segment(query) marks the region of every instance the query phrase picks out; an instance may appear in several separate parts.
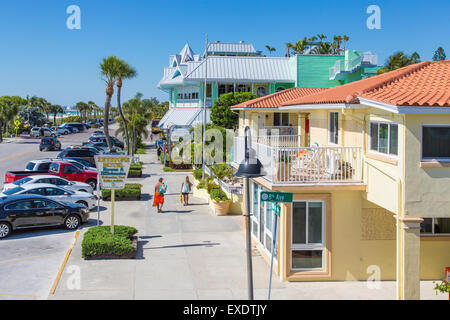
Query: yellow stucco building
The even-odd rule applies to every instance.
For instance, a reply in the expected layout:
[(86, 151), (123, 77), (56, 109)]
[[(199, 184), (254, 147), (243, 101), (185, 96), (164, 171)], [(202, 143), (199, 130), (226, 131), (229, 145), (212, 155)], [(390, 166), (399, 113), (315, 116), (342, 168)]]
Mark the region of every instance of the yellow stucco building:
[(335, 281), (376, 279), (398, 281), (398, 299), (418, 299), (420, 295), (420, 280), (442, 280), (446, 269), (450, 264), (450, 60), (436, 62), (423, 62), (391, 72), (330, 89), (306, 88), (293, 88), (232, 107), (239, 112), (239, 136), (235, 138), (233, 166), (237, 166), (243, 159), (244, 128), (250, 125), (252, 154), (260, 160), (263, 165), (265, 176), (250, 181), (252, 237), (266, 258), (270, 260), (273, 235), (272, 204), (260, 201), (261, 191), (281, 191), (294, 193), (294, 202), (283, 204), (279, 223), (275, 270), (281, 279), (287, 281)]

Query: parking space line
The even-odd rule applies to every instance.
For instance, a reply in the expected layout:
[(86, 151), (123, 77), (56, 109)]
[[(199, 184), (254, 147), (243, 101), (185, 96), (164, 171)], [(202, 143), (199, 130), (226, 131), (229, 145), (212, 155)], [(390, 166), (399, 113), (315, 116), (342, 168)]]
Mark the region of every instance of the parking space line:
[(63, 271), (71, 252), (75, 244), (80, 231), (78, 229), (75, 234), (74, 239), (71, 246), (68, 250), (66, 254), (62, 264), (59, 270), (55, 280), (53, 284), (49, 294), (51, 294), (53, 295), (56, 289), (56, 287), (59, 282), (62, 272)]
[(55, 255), (60, 254), (58, 253), (53, 253), (51, 254), (39, 256), (30, 257), (17, 259), (2, 261), (0, 261), (0, 265), (3, 264), (18, 262), (26, 261), (31, 260), (39, 259)]
[(0, 293), (0, 296), (6, 296), (17, 297), (21, 297), (34, 298), (38, 299), (41, 297), (36, 295), (20, 294), (4, 293)]
[(31, 150), (21, 153), (10, 156), (3, 158), (0, 159), (0, 162), (2, 162), (22, 156), (36, 151), (37, 150)]

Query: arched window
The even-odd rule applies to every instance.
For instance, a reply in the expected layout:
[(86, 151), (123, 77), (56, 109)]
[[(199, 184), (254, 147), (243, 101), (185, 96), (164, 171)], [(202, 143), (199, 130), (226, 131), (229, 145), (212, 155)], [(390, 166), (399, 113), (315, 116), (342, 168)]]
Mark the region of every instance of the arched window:
[(259, 97), (265, 96), (266, 94), (266, 88), (261, 86), (262, 87), (258, 87), (256, 93), (258, 96)]
[(278, 87), (276, 90), (276, 92), (279, 92), (285, 90), (285, 88), (283, 87)]

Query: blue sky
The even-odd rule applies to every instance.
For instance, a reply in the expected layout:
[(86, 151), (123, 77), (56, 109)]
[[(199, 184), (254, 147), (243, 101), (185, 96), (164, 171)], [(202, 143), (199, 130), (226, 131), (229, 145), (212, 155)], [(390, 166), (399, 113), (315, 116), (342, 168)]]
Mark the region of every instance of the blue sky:
[[(370, 0), (313, 1), (219, 0), (197, 1), (155, 0), (1, 0), (0, 5), (0, 95), (35, 95), (44, 97), (55, 104), (72, 105), (79, 101), (92, 100), (103, 106), (105, 98), (105, 86), (99, 75), (99, 63), (104, 56), (115, 55), (126, 60), (138, 70), (138, 78), (125, 82), (123, 96), (124, 100), (131, 98), (137, 92), (142, 92), (145, 97), (155, 97), (166, 101), (167, 95), (156, 88), (170, 55), (179, 52), (187, 41), (196, 53), (203, 52), (206, 33), (211, 41), (233, 42), (242, 40), (253, 43), (257, 50), (265, 50), (265, 44), (276, 48), (275, 56), (285, 55), (285, 43), (324, 32), (331, 39), (334, 34), (349, 35), (349, 48), (378, 53), (381, 64), (393, 52), (400, 50), (410, 53), (417, 51), (423, 60), (431, 59), (436, 47), (443, 46), (450, 58), (450, 18), (450, 0), (423, 1), (413, 0)], [(382, 30), (369, 30), (366, 26), (366, 8), (374, 3), (381, 8)], [(81, 30), (69, 30), (66, 26), (67, 15), (66, 8), (73, 3), (81, 8)]]

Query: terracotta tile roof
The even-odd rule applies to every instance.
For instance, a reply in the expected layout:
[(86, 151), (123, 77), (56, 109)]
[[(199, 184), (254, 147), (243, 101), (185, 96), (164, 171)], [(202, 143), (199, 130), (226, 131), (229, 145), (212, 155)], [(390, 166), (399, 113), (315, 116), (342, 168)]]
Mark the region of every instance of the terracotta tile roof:
[(325, 88), (296, 87), (281, 91), (276, 93), (261, 97), (241, 103), (231, 107), (234, 108), (277, 108), (285, 102), (290, 101), (297, 98), (309, 95), (325, 90)]
[(379, 75), (322, 91), (318, 93), (296, 98), (290, 101), (284, 102), (282, 106), (308, 104), (331, 104), (338, 103), (359, 104), (359, 97), (399, 106), (431, 106), (450, 107), (450, 60), (443, 61), (427, 61), (412, 65)]

